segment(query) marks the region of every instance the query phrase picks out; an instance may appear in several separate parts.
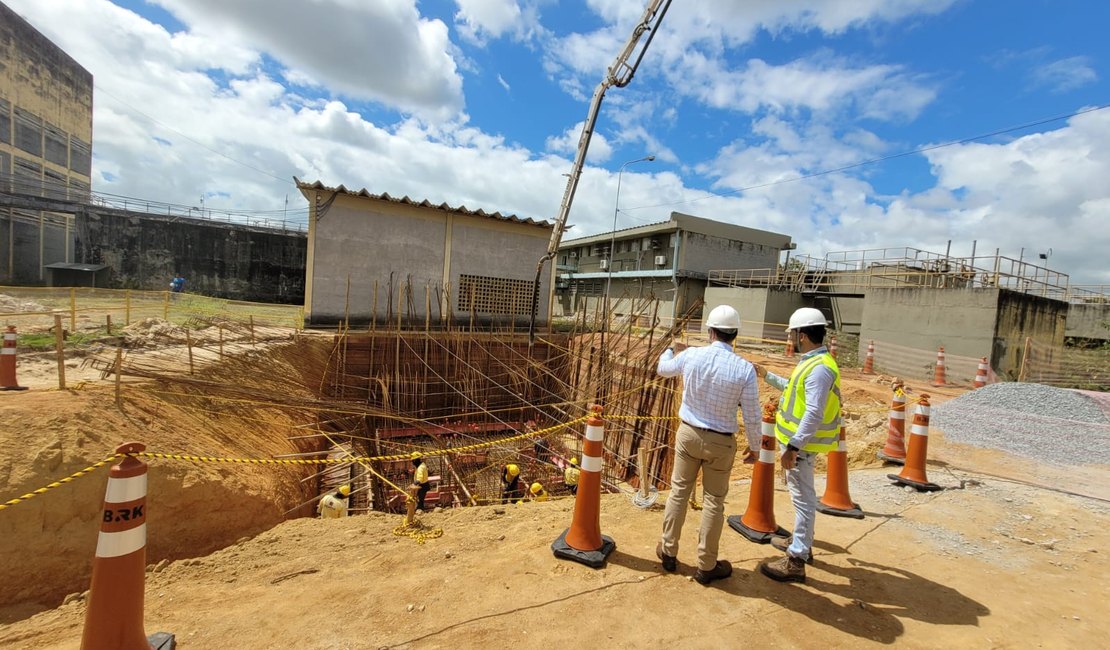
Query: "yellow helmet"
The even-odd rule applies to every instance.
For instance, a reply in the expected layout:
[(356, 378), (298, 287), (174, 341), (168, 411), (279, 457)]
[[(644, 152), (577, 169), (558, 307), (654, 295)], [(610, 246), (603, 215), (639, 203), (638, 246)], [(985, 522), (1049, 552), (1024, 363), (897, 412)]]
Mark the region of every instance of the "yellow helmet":
[(571, 466), (578, 466), (579, 462), (577, 457), (573, 457), (570, 461)]
[(538, 482), (534, 482), (530, 487), (530, 492), (534, 495), (540, 494), (543, 490), (542, 484)]
[(507, 464), (506, 467), (506, 474), (511, 477), (517, 477), (520, 473), (520, 468), (515, 464)]
[(410, 454), (410, 458), (413, 460), (419, 460), (423, 458), (423, 456), (421, 452), (415, 451)]
[(345, 497), (349, 496), (351, 490), (349, 485), (343, 485), (338, 488), (339, 494)]

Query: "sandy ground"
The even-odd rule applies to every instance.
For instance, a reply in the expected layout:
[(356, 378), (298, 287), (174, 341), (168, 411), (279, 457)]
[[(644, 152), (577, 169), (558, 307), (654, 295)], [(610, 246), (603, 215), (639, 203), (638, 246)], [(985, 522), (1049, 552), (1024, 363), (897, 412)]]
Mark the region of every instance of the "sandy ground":
[[(661, 509), (639, 510), (623, 495), (603, 496), (601, 530), (618, 542), (606, 568), (596, 570), (552, 557), (549, 544), (570, 522), (573, 501), (451, 510), (422, 516), (424, 524), (442, 528), (444, 536), (421, 543), (391, 533), (399, 518), (378, 513), (339, 520), (298, 519), (274, 525), (275, 507), (252, 519), (248, 514), (268, 489), (249, 468), (151, 464), (152, 481), (164, 484), (151, 492), (145, 618), (147, 632), (172, 631), (183, 649), (242, 646), (321, 648), (559, 646), (575, 643), (623, 648), (774, 646), (808, 648), (876, 646), (1004, 648), (1101, 646), (1110, 629), (1100, 610), (1110, 594), (1107, 551), (1110, 499), (1106, 467), (1049, 467), (996, 452), (946, 444), (940, 431), (930, 438), (930, 479), (950, 489), (925, 495), (891, 486), (872, 454), (883, 438), (870, 425), (889, 398), (889, 388), (880, 381), (845, 371), (846, 402), (861, 412), (848, 426), (852, 442), (851, 494), (867, 513), (865, 521), (818, 516), (816, 560), (806, 585), (779, 585), (758, 574), (757, 563), (774, 554), (725, 528), (721, 555), (736, 567), (732, 578), (705, 588), (692, 580), (698, 513), (689, 513), (676, 574), (664, 574), (653, 554), (661, 527)], [(86, 605), (78, 594), (57, 607), (64, 593), (84, 591), (75, 564), (87, 564), (103, 477), (82, 488), (76, 483), (0, 513), (6, 584), (59, 581), (69, 586), (43, 600), (12, 604), (0, 610), (0, 648), (77, 648)], [(71, 471), (119, 436), (150, 429), (159, 444), (197, 447), (193, 432), (159, 426), (157, 412), (114, 413), (108, 388), (72, 391), (42, 390), (0, 396), (0, 418), (16, 427), (0, 435), (0, 496), (20, 493)], [(747, 506), (749, 468), (737, 466), (726, 512), (741, 515)], [(203, 443), (233, 452), (265, 440), (239, 441), (217, 429)], [(791, 525), (789, 498), (779, 485), (775, 500), (779, 524)], [(166, 539), (189, 517), (198, 519), (188, 541)], [(27, 548), (54, 561), (38, 570), (26, 568)], [(939, 401), (961, 393), (961, 389), (929, 390)], [(81, 544), (56, 546), (50, 541), (82, 536)], [(785, 372), (791, 363), (771, 358), (771, 368)], [(203, 539), (203, 530), (218, 530), (219, 543)], [(153, 494), (183, 493), (158, 503)], [(58, 512), (58, 498), (73, 501)]]

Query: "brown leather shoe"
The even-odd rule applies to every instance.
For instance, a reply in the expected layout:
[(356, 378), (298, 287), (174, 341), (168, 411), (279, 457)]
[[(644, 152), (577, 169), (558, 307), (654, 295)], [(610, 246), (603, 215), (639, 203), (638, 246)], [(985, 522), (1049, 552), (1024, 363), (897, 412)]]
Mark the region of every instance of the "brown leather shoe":
[(764, 562), (759, 565), (760, 570), (763, 574), (772, 579), (781, 582), (795, 582), (804, 583), (806, 578), (805, 575), (805, 564), (802, 560), (788, 556), (784, 556), (778, 560)]
[[(776, 536), (771, 538), (770, 545), (776, 549), (785, 553), (792, 542), (792, 536), (785, 538)], [(813, 565), (813, 553), (811, 548), (805, 561), (808, 564)]]
[(713, 581), (728, 578), (732, 573), (732, 566), (728, 561), (722, 560), (718, 560), (714, 568), (708, 571), (704, 571), (700, 569), (695, 573), (694, 578), (699, 584), (706, 585)]
[(669, 572), (674, 572), (677, 568), (677, 557), (666, 555), (663, 551), (662, 542), (657, 543), (656, 552), (657, 557), (661, 560), (663, 568)]

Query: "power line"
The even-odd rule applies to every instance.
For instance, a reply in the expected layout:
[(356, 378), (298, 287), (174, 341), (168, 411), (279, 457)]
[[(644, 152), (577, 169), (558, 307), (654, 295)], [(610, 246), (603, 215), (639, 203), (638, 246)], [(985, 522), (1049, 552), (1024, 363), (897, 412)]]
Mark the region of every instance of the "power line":
[(864, 166), (976, 141), (1008, 133), (1070, 118), (1108, 108), (1110, 104), (1104, 104), (1087, 108), (1064, 115), (1047, 118), (962, 139), (923, 147), (903, 152), (866, 160), (839, 167), (790, 178), (777, 180), (718, 193), (709, 192), (704, 196), (686, 200), (625, 208), (621, 211), (635, 210), (686, 204), (711, 198), (724, 197), (735, 194), (814, 178), (837, 173)]

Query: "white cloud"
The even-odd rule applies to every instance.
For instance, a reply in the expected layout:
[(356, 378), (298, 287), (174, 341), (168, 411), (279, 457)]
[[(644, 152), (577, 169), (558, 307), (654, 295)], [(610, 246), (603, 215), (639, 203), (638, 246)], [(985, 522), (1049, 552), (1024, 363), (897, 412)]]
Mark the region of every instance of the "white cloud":
[(461, 35), (468, 40), (481, 44), (490, 38), (498, 38), (507, 32), (521, 27), (522, 11), (515, 0), (456, 0), (459, 10), (454, 16)]
[(509, 83), (503, 78), (501, 74), (497, 74), (497, 81), (503, 88), (507, 92), (511, 92), (511, 88)]
[(463, 108), (462, 83), (450, 51), (447, 26), (441, 21), (421, 18), (413, 0), (314, 0), (310, 2), (278, 2), (270, 0), (155, 0), (188, 26), (192, 35), (208, 44), (224, 42), (269, 53), (292, 71), (291, 79), (318, 80), (317, 86), (330, 88), (348, 97), (373, 101), (439, 121), (455, 118)]
[[(565, 154), (573, 160), (577, 151), (583, 126), (585, 122), (584, 119), (557, 136), (548, 137), (545, 142), (545, 147), (549, 152)], [(613, 152), (612, 147), (604, 135), (595, 131), (592, 135), (587, 155), (587, 162), (603, 163), (609, 160)]]
[(1058, 93), (1076, 89), (1096, 81), (1098, 77), (1088, 57), (1079, 56), (1057, 60), (1037, 67), (1030, 72), (1035, 86), (1047, 88)]

